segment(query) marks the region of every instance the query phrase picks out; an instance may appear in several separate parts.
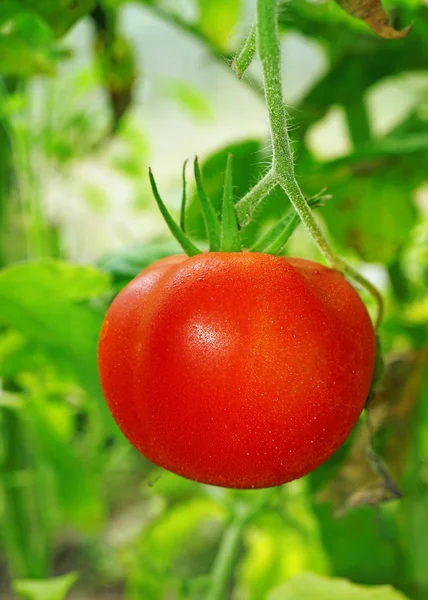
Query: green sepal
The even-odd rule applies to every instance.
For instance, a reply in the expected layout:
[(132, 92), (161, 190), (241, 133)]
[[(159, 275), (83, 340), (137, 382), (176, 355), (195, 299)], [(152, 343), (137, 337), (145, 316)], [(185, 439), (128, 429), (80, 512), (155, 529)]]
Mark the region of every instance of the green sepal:
[(187, 200), (186, 193), (186, 167), (188, 162), (188, 158), (184, 162), (182, 170), (182, 197), (180, 213), (180, 227), (183, 232), (186, 233), (186, 214), (185, 216)]
[(225, 252), (241, 252), (242, 248), (239, 233), (234, 207), (232, 181), (232, 154), (228, 155), (223, 195), (221, 233), (220, 251)]
[[(289, 239), (300, 223), (300, 216), (292, 209), (283, 217), (256, 242), (248, 249), (252, 252), (261, 252), (276, 255), (280, 254)], [(318, 196), (308, 200), (309, 206), (313, 209), (324, 206), (326, 196)]]
[(175, 222), (168, 211), (159, 194), (151, 169), (149, 167), (149, 177), (152, 190), (154, 196), (161, 213), (172, 234), (181, 246), (186, 254), (189, 256), (193, 256), (202, 253), (191, 241)]
[(210, 199), (207, 195), (203, 187), (201, 175), (197, 157), (195, 157), (194, 166), (194, 172), (197, 190), (203, 214), (210, 251), (217, 251), (220, 249), (221, 237), (221, 229), (220, 222), (213, 205)]

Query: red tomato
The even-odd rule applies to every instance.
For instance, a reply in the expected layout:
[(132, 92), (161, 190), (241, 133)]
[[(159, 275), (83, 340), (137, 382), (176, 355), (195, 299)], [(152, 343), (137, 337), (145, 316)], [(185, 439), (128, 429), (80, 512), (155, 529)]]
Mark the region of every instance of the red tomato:
[(279, 485), (303, 476), (321, 464), (343, 443), (358, 419), (368, 394), (374, 368), (375, 336), (368, 313), (356, 291), (339, 272), (307, 260), (244, 252), (240, 253), (206, 253), (191, 258), (175, 256), (160, 260), (145, 270), (124, 288), (113, 302), (106, 316), (99, 341), (99, 365), (102, 387), (112, 414), (123, 433), (141, 453), (156, 464), (185, 477), (210, 484), (235, 488), (258, 488)]

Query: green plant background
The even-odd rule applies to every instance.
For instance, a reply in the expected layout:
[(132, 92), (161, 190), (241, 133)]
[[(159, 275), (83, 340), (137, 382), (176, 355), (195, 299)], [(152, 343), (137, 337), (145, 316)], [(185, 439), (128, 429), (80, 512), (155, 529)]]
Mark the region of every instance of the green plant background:
[[(329, 1), (294, 0), (281, 6), (280, 25), (285, 44), (297, 34), (318, 48), (325, 59), (325, 69), (289, 108), (299, 182), (308, 197), (327, 187), (332, 197), (318, 213), (336, 249), (380, 286), (386, 299), (386, 314), (380, 333), (388, 366), (382, 388), (370, 411), (374, 446), (403, 493), (403, 499), (383, 502), (391, 492), (365, 454), (366, 418), (343, 447), (327, 464), (309, 476), (274, 491), (260, 502), (260, 492), (217, 489), (187, 481), (151, 465), (126, 442), (112, 421), (101, 394), (96, 367), (97, 338), (105, 311), (114, 294), (145, 266), (179, 250), (157, 217), (145, 170), (156, 153), (143, 112), (136, 113), (139, 87), (145, 76), (135, 56), (146, 42), (127, 39), (123, 31), (123, 15), (132, 3), (109, 0), (3, 0), (0, 5), (0, 546), (0, 597), (35, 600), (204, 599), (221, 540), (237, 512), (261, 504), (240, 532), (242, 541), (227, 594), (232, 600), (322, 600), (425, 600), (428, 596), (428, 383), (427, 378), (428, 264), (428, 6), (419, 0), (399, 0), (386, 6), (398, 29), (413, 21), (414, 29), (405, 40), (382, 40)], [(183, 36), (203, 51), (203, 66), (229, 70), (228, 61), (242, 40), (253, 6), (241, 0), (184, 0), (180, 3), (138, 0), (131, 7), (168, 24), (168, 34)], [(263, 135), (234, 136), (220, 148), (207, 143), (201, 163), (206, 188), (216, 206), (220, 207), (227, 155), (234, 155), (234, 195), (239, 199), (265, 171), (270, 149)], [(88, 164), (98, 158), (107, 172), (124, 174), (130, 183), (132, 204), (142, 232), (113, 242), (105, 228), (110, 199), (103, 184), (79, 174), (75, 164)], [(103, 240), (98, 255), (79, 255), (72, 243), (86, 216), (65, 225), (50, 209), (48, 188), (52, 180), (70, 181), (76, 174), (92, 217), (89, 228)], [(174, 105), (178, 129), (187, 119), (203, 129), (218, 109), (215, 100), (182, 74), (178, 77), (171, 60), (170, 77), (154, 90), (154, 103), (168, 98)], [(275, 191), (242, 233), (247, 244), (290, 208), (286, 196)], [(391, 125), (381, 123), (382, 106), (373, 112), (372, 96), (382, 85), (396, 90), (394, 102), (406, 105)], [(88, 29), (90, 56), (81, 68), (68, 38), (76, 25)], [(322, 128), (331, 116), (339, 114), (347, 142), (335, 152)], [(299, 228), (286, 252), (320, 260), (318, 251)], [(195, 239), (203, 239), (203, 226), (192, 185), (186, 226)], [(261, 96), (257, 67), (239, 84), (230, 80), (231, 101), (236, 85), (242, 85), (251, 103)], [(174, 176), (165, 168), (158, 185), (179, 199), (180, 164)], [(73, 213), (75, 197), (61, 187), (63, 211)], [(176, 134), (158, 121), (156, 135), (165, 144)], [(168, 205), (177, 214), (178, 201)]]

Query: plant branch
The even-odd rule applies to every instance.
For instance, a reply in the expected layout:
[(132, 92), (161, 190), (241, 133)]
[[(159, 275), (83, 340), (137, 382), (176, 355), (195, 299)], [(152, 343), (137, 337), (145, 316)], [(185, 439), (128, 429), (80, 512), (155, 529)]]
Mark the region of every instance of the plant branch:
[[(287, 213), (269, 230), (255, 243), (248, 249), (252, 252), (260, 252), (277, 255), (280, 254), (288, 240), (300, 223), (300, 218), (292, 207), (291, 210)], [(327, 197), (317, 196), (307, 201), (312, 209), (317, 208), (324, 205), (324, 199)]]
[(275, 177), (272, 168), (251, 190), (236, 203), (235, 208), (238, 222), (240, 226), (244, 226), (250, 222), (252, 214), (257, 207), (276, 186), (278, 182)]
[(334, 268), (342, 272), (344, 268), (343, 262), (334, 252), (319, 226), (297, 182), (295, 175), (294, 163), (287, 126), (287, 117), (283, 97), (279, 37), (277, 25), (277, 0), (257, 0), (257, 36), (258, 52), (262, 65), (265, 95), (268, 110), (273, 150), (273, 171), (279, 184), (288, 196), (295, 210), (329, 264)]
[(378, 314), (376, 320), (376, 326), (380, 322), (383, 312), (383, 301), (379, 292), (374, 286), (336, 254), (321, 229), (296, 179), (293, 158), (287, 126), (287, 116), (283, 96), (281, 72), (280, 44), (277, 23), (277, 16), (278, 4), (277, 0), (257, 0), (257, 49), (262, 65), (265, 96), (268, 110), (273, 152), (273, 163), (272, 168), (273, 178), (282, 188), (288, 196), (295, 210), (328, 263), (332, 268), (349, 275), (373, 295), (378, 305)]
[(344, 272), (348, 275), (369, 292), (374, 298), (376, 302), (377, 306), (377, 313), (374, 326), (376, 330), (382, 321), (384, 310), (384, 303), (382, 295), (376, 287), (349, 264), (345, 263), (345, 267)]
[(361, 144), (370, 141), (371, 137), (371, 130), (368, 112), (364, 97), (356, 99), (355, 103), (342, 106), (344, 107), (345, 114), (349, 133), (353, 146), (356, 147)]
[(230, 63), (232, 69), (237, 75), (240, 80), (244, 74), (249, 67), (256, 53), (256, 29), (254, 24), (253, 24), (243, 46), (241, 50)]
[[(176, 28), (189, 35), (204, 45), (214, 59), (219, 62), (224, 66), (229, 67), (233, 60), (233, 55), (226, 52), (208, 37), (197, 25), (182, 18), (177, 14), (165, 9), (149, 0), (140, 0), (140, 3), (146, 7), (148, 11), (160, 19), (176, 27)], [(244, 78), (243, 80), (248, 87), (259, 96), (261, 95), (260, 87), (254, 83), (249, 79)]]
[(212, 568), (210, 579), (210, 586), (205, 600), (224, 600), (227, 596), (227, 588), (237, 559), (241, 548), (243, 534), (246, 527), (251, 520), (265, 504), (267, 500), (278, 488), (268, 488), (258, 492), (258, 498), (252, 504), (244, 506), (240, 505), (235, 505), (234, 515), (230, 524), (226, 530)]

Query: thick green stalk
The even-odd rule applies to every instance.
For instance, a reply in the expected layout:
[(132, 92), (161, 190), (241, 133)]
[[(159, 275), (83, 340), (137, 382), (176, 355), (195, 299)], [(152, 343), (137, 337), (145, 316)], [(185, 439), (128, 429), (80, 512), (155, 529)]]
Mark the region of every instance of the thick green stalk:
[(301, 220), (308, 230), (329, 264), (338, 270), (343, 271), (343, 262), (334, 252), (319, 226), (297, 182), (295, 175), (294, 164), (287, 127), (287, 117), (283, 98), (279, 36), (277, 25), (277, 0), (257, 0), (257, 40), (259, 56), (262, 64), (265, 95), (268, 110), (273, 150), (273, 170), (277, 180), (288, 196)]
[(402, 266), (402, 256), (400, 252), (391, 263), (387, 266), (388, 274), (392, 292), (396, 300), (401, 304), (407, 303), (411, 298), (411, 289), (409, 283)]
[[(233, 60), (233, 56), (229, 55), (224, 49), (220, 47), (207, 36), (196, 24), (192, 23), (187, 20), (180, 17), (178, 13), (162, 7), (160, 3), (156, 3), (151, 0), (139, 0), (140, 4), (144, 5), (153, 15), (174, 26), (182, 32), (200, 42), (217, 62), (227, 67)], [(254, 93), (260, 96), (260, 86), (247, 77), (242, 80)]]
[(220, 550), (216, 557), (212, 571), (211, 585), (207, 595), (206, 600), (223, 600), (227, 597), (226, 592), (234, 567), (240, 551), (242, 540), (242, 535), (246, 526), (248, 517), (249, 507), (246, 507), (245, 511), (236, 515), (234, 519), (227, 529), (221, 542)]
[(380, 322), (383, 312), (383, 298), (374, 286), (336, 255), (317, 222), (296, 179), (293, 159), (287, 127), (287, 116), (283, 98), (279, 36), (277, 24), (277, 14), (278, 4), (277, 0), (257, 0), (257, 49), (262, 65), (265, 96), (268, 110), (273, 152), (273, 164), (272, 168), (273, 180), (280, 185), (288, 196), (295, 210), (330, 266), (343, 273), (347, 273), (374, 296), (378, 306), (378, 312), (376, 320), (376, 327)]
[(358, 99), (355, 103), (343, 106), (345, 113), (350, 137), (353, 145), (355, 147), (370, 140), (371, 138), (371, 129), (367, 107), (363, 97)]
[(210, 584), (205, 600), (225, 600), (227, 597), (227, 590), (242, 544), (242, 538), (246, 527), (251, 520), (266, 503), (269, 497), (276, 492), (277, 488), (268, 488), (257, 492), (252, 492), (259, 494), (253, 504), (245, 506), (236, 505), (233, 519), (227, 529), (221, 542), (219, 551), (216, 557), (211, 571)]

